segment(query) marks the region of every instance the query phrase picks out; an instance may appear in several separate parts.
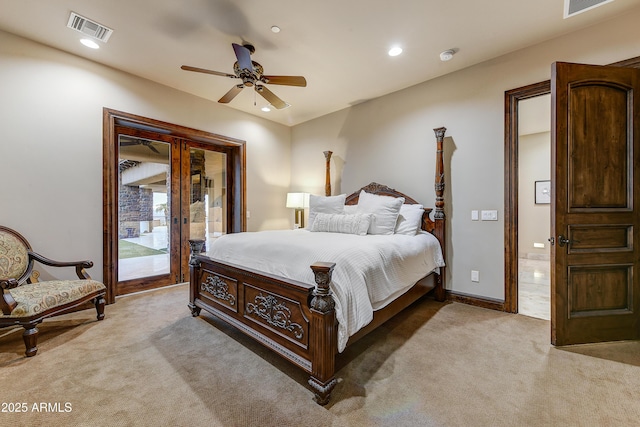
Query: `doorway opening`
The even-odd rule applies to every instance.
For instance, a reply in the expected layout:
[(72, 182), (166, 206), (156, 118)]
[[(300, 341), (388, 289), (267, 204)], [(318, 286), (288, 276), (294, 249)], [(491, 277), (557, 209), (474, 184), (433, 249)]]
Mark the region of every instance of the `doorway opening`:
[(547, 94), (526, 99), (519, 102), (518, 115), (518, 189), (519, 199), (518, 212), (519, 216), (518, 229), (518, 313), (532, 317), (549, 320), (551, 303), (550, 298), (550, 244), (548, 240), (550, 227), (551, 185), (550, 179), (551, 139), (551, 96)]
[(518, 239), (519, 235), (519, 201), (521, 197), (520, 193), (519, 154), (519, 119), (520, 102), (552, 93), (550, 81), (546, 81), (505, 92), (505, 223), (505, 297), (504, 310), (511, 313), (518, 313), (518, 306), (519, 294), (518, 289), (519, 275), (520, 251)]
[(116, 296), (180, 283), (188, 280), (189, 239), (204, 239), (207, 245), (223, 234), (245, 230), (245, 147), (242, 141), (112, 110), (104, 109), (103, 217), (104, 279), (108, 289), (107, 298), (111, 304)]
[[(519, 313), (518, 305), (519, 295), (518, 289), (519, 275), (520, 249), (518, 244), (519, 218), (520, 183), (519, 178), (519, 117), (520, 102), (546, 95), (551, 94), (551, 82), (549, 80), (510, 90), (505, 92), (505, 190), (504, 194), (505, 218), (504, 242), (505, 258), (505, 292), (504, 311), (512, 313)], [(640, 68), (640, 56), (611, 64), (610, 66)]]

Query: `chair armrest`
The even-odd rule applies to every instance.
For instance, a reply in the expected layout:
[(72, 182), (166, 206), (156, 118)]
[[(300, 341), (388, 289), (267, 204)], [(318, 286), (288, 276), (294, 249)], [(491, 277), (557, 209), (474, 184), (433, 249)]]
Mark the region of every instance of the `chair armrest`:
[(91, 279), (90, 275), (85, 271), (85, 268), (90, 268), (94, 265), (92, 261), (85, 260), (81, 261), (65, 262), (55, 261), (45, 257), (35, 252), (29, 251), (29, 257), (45, 265), (56, 267), (75, 267), (76, 273), (79, 279)]
[(17, 305), (17, 303), (8, 290), (18, 286), (17, 280), (12, 278), (13, 279), (0, 279), (1, 294), (0, 303), (0, 309), (4, 315), (9, 315)]
[(0, 279), (0, 287), (4, 290), (6, 290), (14, 288), (18, 286), (19, 285), (17, 280), (13, 278), (9, 278), (11, 279)]

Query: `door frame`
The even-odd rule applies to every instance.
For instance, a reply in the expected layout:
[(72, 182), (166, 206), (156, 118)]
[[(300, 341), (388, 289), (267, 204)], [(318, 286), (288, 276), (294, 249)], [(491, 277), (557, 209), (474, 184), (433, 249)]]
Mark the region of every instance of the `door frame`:
[[(504, 225), (505, 282), (503, 312), (518, 313), (518, 181), (519, 177), (518, 160), (518, 107), (519, 101), (551, 93), (551, 81), (547, 80), (515, 89), (505, 91), (505, 139), (504, 152), (505, 158), (504, 163), (505, 167), (504, 214), (505, 218)], [(607, 65), (622, 67), (640, 68), (640, 56)]]
[(103, 271), (103, 280), (107, 288), (107, 294), (106, 299), (108, 304), (114, 303), (116, 294), (118, 256), (117, 238), (118, 222), (117, 154), (115, 141), (117, 136), (114, 128), (119, 125), (142, 130), (148, 130), (181, 139), (193, 141), (200, 144), (225, 148), (228, 153), (228, 162), (232, 167), (228, 169), (228, 181), (231, 185), (231, 189), (226, 189), (231, 195), (232, 202), (228, 206), (228, 232), (240, 232), (246, 230), (246, 145), (245, 141), (136, 115), (104, 107), (103, 112)]

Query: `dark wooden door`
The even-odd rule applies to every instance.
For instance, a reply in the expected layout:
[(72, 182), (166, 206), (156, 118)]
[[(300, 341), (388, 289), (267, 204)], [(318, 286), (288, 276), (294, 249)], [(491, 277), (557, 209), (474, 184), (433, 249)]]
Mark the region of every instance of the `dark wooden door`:
[(551, 231), (555, 243), (552, 247), (551, 302), (552, 345), (560, 345), (633, 339), (639, 339), (640, 279), (640, 205), (640, 128), (638, 124), (640, 109), (640, 70), (635, 69), (563, 63), (554, 63), (552, 69), (552, 186)]
[[(189, 238), (204, 238), (208, 241), (224, 233), (245, 231), (246, 154), (244, 141), (105, 108), (103, 114), (103, 280), (107, 287), (107, 301), (114, 304), (116, 296), (188, 281)], [(166, 193), (166, 198), (155, 197), (155, 193)]]

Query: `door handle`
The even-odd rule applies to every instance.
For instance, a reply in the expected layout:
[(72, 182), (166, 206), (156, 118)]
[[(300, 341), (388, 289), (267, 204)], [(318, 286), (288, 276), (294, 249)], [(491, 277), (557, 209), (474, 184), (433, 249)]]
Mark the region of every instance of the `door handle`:
[(571, 243), (571, 240), (562, 235), (559, 235), (558, 238), (558, 245), (562, 247)]

